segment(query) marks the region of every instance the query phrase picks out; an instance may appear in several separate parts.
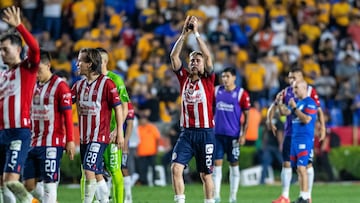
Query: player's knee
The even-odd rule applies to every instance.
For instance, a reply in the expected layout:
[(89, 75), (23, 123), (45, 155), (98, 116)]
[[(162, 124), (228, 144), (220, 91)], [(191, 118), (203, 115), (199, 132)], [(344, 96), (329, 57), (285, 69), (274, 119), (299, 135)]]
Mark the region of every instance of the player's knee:
[(178, 163), (173, 163), (171, 166), (171, 171), (174, 176), (182, 176), (184, 170), (184, 166)]
[(31, 191), (35, 190), (36, 186), (34, 182), (32, 181), (25, 181), (24, 183), (24, 187), (25, 187), (27, 191), (31, 192)]

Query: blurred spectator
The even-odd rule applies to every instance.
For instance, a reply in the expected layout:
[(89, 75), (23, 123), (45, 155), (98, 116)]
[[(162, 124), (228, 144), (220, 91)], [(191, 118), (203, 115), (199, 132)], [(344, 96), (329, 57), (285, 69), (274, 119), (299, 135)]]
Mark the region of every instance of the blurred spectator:
[(217, 1), (213, 0), (204, 0), (200, 6), (199, 5), (199, 10), (203, 11), (208, 19), (214, 19), (219, 17), (220, 16), (220, 12), (219, 8), (216, 4)]
[(304, 55), (303, 57), (302, 66), (302, 70), (304, 75), (304, 79), (309, 85), (313, 85), (315, 80), (321, 75), (321, 70), (319, 65), (315, 60), (313, 56), (309, 55)]
[(359, 34), (360, 30), (360, 11), (357, 11), (354, 15), (351, 21), (351, 23), (348, 27), (347, 29), (347, 33), (351, 38), (357, 45), (357, 47), (360, 47), (360, 38)]
[(316, 170), (317, 177), (321, 178), (323, 174), (327, 176), (324, 177), (325, 181), (334, 181), (335, 179), (332, 167), (329, 160), (329, 154), (331, 150), (332, 147), (336, 147), (340, 143), (336, 143), (336, 140), (339, 141), (338, 135), (333, 132), (328, 128), (326, 131), (326, 136), (324, 140), (323, 141), (319, 141), (320, 124), (318, 121), (316, 124), (314, 142), (314, 148), (315, 156), (314, 167), (317, 171)]
[(269, 52), (274, 46), (277, 42), (275, 42), (276, 38), (275, 37), (276, 34), (275, 33), (272, 29), (270, 24), (266, 23), (263, 29), (256, 33), (253, 39), (256, 44), (256, 46), (257, 50), (260, 54)]
[(322, 74), (314, 80), (314, 84), (313, 84), (316, 89), (321, 102), (322, 105), (323, 103), (323, 107), (329, 108), (333, 106), (330, 105), (333, 103), (333, 99), (336, 93), (337, 84), (336, 81), (335, 77), (331, 76), (330, 74), (330, 70), (325, 65), (322, 69)]
[(261, 122), (261, 118), (262, 120), (260, 109), (261, 109), (260, 104), (258, 101), (254, 100), (251, 101), (254, 101), (252, 106), (249, 110), (249, 117), (248, 128), (245, 135), (246, 141), (245, 145), (249, 146), (253, 146), (257, 140), (258, 138), (259, 130), (259, 126)]
[(124, 12), (120, 13), (121, 14), (116, 13), (116, 12), (114, 8), (110, 6), (106, 6), (105, 8), (105, 12), (108, 19), (107, 25), (108, 25), (112, 33), (112, 37), (116, 37), (119, 36), (121, 29), (122, 31), (123, 25), (123, 20), (122, 16), (124, 15)]
[(335, 47), (333, 46), (333, 42), (331, 38), (330, 37), (323, 40), (320, 40), (320, 42), (318, 50), (318, 60), (320, 67), (325, 67), (328, 69), (329, 73), (329, 75), (335, 76)]
[(232, 37), (231, 38), (232, 42), (237, 43), (238, 46), (243, 47), (248, 47), (250, 43), (249, 38), (252, 33), (253, 35), (253, 31), (252, 28), (248, 25), (246, 23), (245, 18), (246, 20), (245, 14), (236, 19), (237, 20), (231, 20), (229, 30)]
[(327, 0), (318, 0), (316, 5), (317, 11), (317, 21), (320, 27), (325, 27), (329, 25), (330, 21), (330, 13), (331, 5), (329, 1)]
[(244, 10), (244, 13), (246, 17), (246, 25), (249, 25), (251, 28), (251, 36), (261, 29), (263, 26), (265, 22), (265, 12), (264, 8), (260, 5), (259, 0), (249, 0), (247, 5)]
[(74, 0), (74, 2), (72, 5), (71, 10), (71, 14), (73, 22), (73, 39), (76, 41), (82, 38), (82, 37), (86, 31), (90, 30), (91, 27), (94, 20), (95, 10), (96, 9), (95, 4), (92, 0)]
[(257, 62), (255, 57), (253, 57), (253, 60), (249, 63), (245, 65), (245, 68), (244, 75), (246, 79), (246, 87), (248, 90), (252, 101), (260, 101), (260, 99), (264, 98), (265, 88), (265, 79), (266, 71), (265, 67), (260, 64), (258, 60)]
[(335, 21), (335, 25), (339, 28), (341, 37), (342, 36), (346, 36), (347, 26), (348, 26), (350, 22), (349, 17), (351, 9), (351, 7), (347, 0), (339, 0), (339, 1), (333, 4), (331, 10), (331, 16), (334, 20)]
[(352, 90), (350, 79), (346, 80), (344, 80), (341, 82), (336, 95), (335, 99), (339, 108), (341, 109), (344, 121), (344, 123), (343, 124), (347, 126), (352, 124), (352, 116), (351, 106), (354, 94), (354, 93)]
[(281, 166), (283, 162), (281, 151), (282, 153), (282, 145), (284, 133), (283, 126), (284, 126), (280, 119), (275, 119), (271, 122), (275, 122), (274, 123), (277, 128), (276, 135), (273, 135), (273, 133), (271, 130), (267, 129), (265, 125), (263, 125), (262, 144), (260, 154), (260, 160), (262, 168), (262, 170), (260, 182), (261, 184), (265, 184), (265, 178), (269, 175), (267, 174), (268, 170), (268, 167), (277, 164)]
[(45, 31), (49, 32), (51, 37), (53, 40), (57, 40), (60, 36), (62, 32), (61, 28), (62, 22), (61, 24), (62, 10), (62, 4), (64, 0), (43, 0), (44, 5), (43, 10), (44, 27)]
[(155, 179), (155, 159), (158, 152), (158, 148), (160, 139), (160, 133), (155, 125), (151, 123), (148, 119), (150, 115), (150, 109), (145, 108), (141, 108), (139, 111), (139, 123), (138, 127), (139, 143), (137, 149), (137, 170), (139, 174), (139, 180), (140, 184), (145, 185), (153, 185), (154, 183), (148, 181), (147, 174), (150, 167), (153, 175), (152, 181)]
[(243, 11), (240, 5), (239, 5), (237, 0), (227, 0), (226, 2), (225, 0), (225, 5), (224, 12), (223, 14), (226, 19), (229, 19), (229, 21), (234, 21), (238, 19), (243, 15)]
[(68, 33), (62, 33), (60, 39), (56, 40), (55, 43), (56, 49), (59, 50), (61, 49), (62, 50), (60, 51), (69, 56), (71, 55), (74, 43), (71, 37)]
[(354, 95), (356, 92), (356, 88), (359, 83), (358, 72), (359, 74), (358, 67), (357, 69), (358, 64), (355, 59), (351, 52), (347, 52), (349, 53), (345, 54), (344, 58), (336, 64), (335, 76), (338, 83), (339, 84), (341, 84), (346, 81), (350, 83), (350, 93)]
[(259, 63), (266, 69), (265, 80), (265, 88), (267, 100), (269, 102), (273, 101), (273, 99), (278, 92), (280, 87), (279, 80), (278, 81), (279, 75), (278, 68), (275, 63), (271, 58), (269, 55), (269, 53), (264, 53), (262, 59), (261, 57)]
[(21, 3), (22, 11), (25, 18), (30, 22), (31, 22), (32, 27), (31, 31), (33, 32), (31, 33), (37, 33), (41, 31), (42, 29), (42, 14), (43, 2), (38, 0), (22, 0)]

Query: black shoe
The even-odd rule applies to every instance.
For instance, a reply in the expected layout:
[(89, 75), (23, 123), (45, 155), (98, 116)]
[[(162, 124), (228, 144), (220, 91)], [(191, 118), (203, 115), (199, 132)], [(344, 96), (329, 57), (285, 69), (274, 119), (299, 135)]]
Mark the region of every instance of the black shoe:
[(306, 199), (306, 200), (301, 197), (300, 197), (295, 201), (291, 203), (310, 203), (309, 199)]

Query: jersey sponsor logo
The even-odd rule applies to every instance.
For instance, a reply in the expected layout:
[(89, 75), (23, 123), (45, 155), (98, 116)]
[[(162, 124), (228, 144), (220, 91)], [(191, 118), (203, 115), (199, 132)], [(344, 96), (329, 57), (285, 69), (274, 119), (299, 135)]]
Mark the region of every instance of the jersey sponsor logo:
[(234, 106), (233, 104), (229, 104), (222, 101), (221, 101), (217, 103), (216, 106), (217, 110), (223, 111), (227, 111), (232, 112), (234, 111)]
[(10, 150), (13, 151), (20, 151), (21, 149), (22, 141), (20, 140), (15, 140), (11, 142), (10, 145)]
[(98, 143), (92, 143), (90, 147), (90, 150), (89, 151), (98, 153), (100, 150), (100, 144)]
[(80, 115), (98, 115), (98, 112), (100, 112), (100, 107), (99, 107), (100, 105), (96, 102), (90, 102), (84, 101), (80, 101), (79, 104), (80, 107), (79, 110)]
[(298, 147), (298, 149), (306, 149), (306, 144), (299, 144)]
[(46, 158), (49, 159), (56, 159), (57, 153), (57, 149), (54, 147), (48, 147), (46, 150)]
[(50, 120), (52, 116), (50, 109), (52, 109), (54, 108), (53, 105), (35, 105), (35, 103), (32, 107), (32, 112), (31, 116), (33, 120)]

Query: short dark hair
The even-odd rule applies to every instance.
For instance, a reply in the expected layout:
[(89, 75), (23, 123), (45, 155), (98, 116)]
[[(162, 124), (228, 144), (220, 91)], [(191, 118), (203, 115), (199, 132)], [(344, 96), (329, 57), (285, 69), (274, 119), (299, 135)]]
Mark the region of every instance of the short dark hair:
[(0, 36), (0, 42), (3, 42), (7, 40), (10, 40), (10, 42), (12, 45), (16, 45), (20, 47), (22, 47), (22, 41), (21, 37), (17, 34), (13, 33), (7, 33), (5, 34)]
[(228, 67), (224, 69), (223, 71), (224, 72), (222, 73), (229, 72), (231, 75), (236, 76), (236, 69), (232, 67)]
[(295, 73), (298, 72), (303, 74), (303, 72), (301, 68), (296, 65), (293, 65), (290, 70), (289, 72)]
[(40, 59), (41, 63), (45, 64), (46, 63), (50, 63), (52, 58), (50, 52), (49, 52), (45, 50), (41, 49), (40, 52)]
[(79, 53), (85, 53), (86, 55), (85, 61), (92, 64), (90, 68), (93, 72), (97, 72), (99, 74), (103, 73), (101, 71), (102, 60), (100, 52), (97, 49), (93, 48), (82, 48)]

